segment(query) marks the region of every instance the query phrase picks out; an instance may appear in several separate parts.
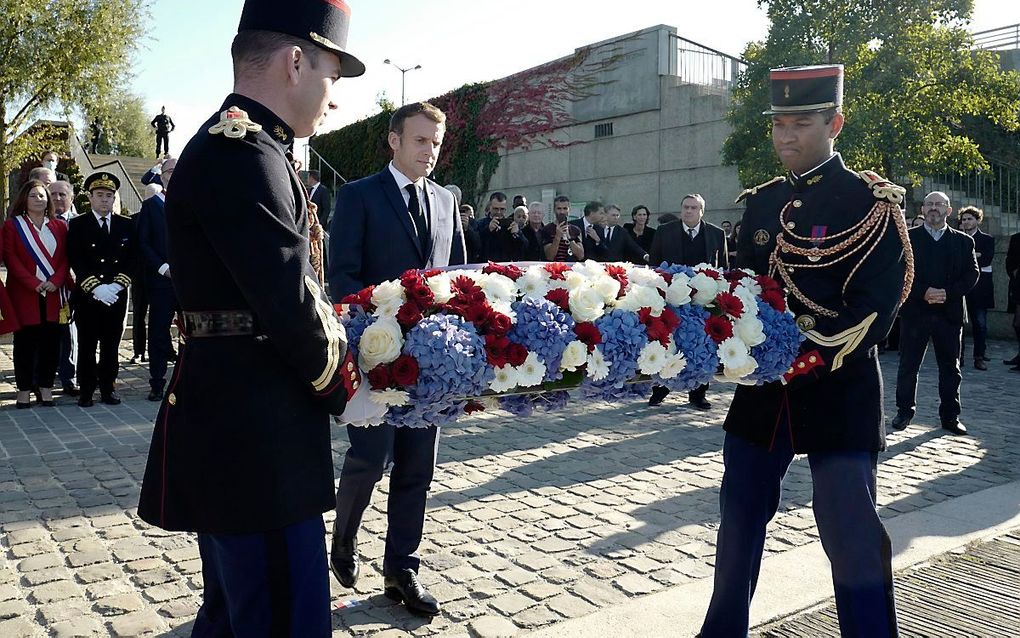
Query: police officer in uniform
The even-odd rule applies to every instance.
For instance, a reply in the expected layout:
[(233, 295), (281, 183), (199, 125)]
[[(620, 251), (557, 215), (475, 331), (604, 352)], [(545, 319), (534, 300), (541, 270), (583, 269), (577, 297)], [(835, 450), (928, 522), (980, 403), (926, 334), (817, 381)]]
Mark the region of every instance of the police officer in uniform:
[[(68, 260), (79, 282), (74, 301), (74, 320), (78, 330), (77, 373), (80, 389), (78, 405), (82, 407), (94, 406), (94, 393), (98, 386), (103, 404), (115, 405), (122, 402), (115, 388), (119, 365), (119, 344), (123, 334), (127, 305), (127, 290), (131, 284), (130, 271), (135, 265), (134, 225), (131, 219), (112, 213), (116, 192), (121, 185), (116, 175), (100, 172), (89, 176), (84, 183), (91, 205), (91, 214), (78, 215), (69, 222), (68, 237)], [(98, 366), (96, 359), (96, 346), (100, 348)]]
[[(284, 6), (274, 0), (246, 0), (233, 46), (234, 88), (218, 112), (202, 126), (181, 154), (165, 204), (169, 266), (183, 317), (186, 339), (157, 417), (138, 508), (140, 518), (165, 530), (197, 532), (203, 567), (204, 599), (194, 624), (193, 636), (294, 636), (321, 638), (331, 635), (328, 574), (322, 513), (335, 505), (329, 415), (339, 415), (361, 380), (346, 345), (345, 333), (321, 287), (321, 274), (312, 267), (306, 192), (291, 162), (294, 136), (310, 137), (335, 105), (329, 94), (338, 78), (362, 75), (365, 65), (345, 51), (350, 12), (343, 0), (296, 0)], [(224, 190), (218, 180), (224, 166), (231, 166), (242, 187)]]
[(858, 173), (848, 170), (832, 146), (842, 127), (842, 66), (778, 68), (771, 73), (773, 145), (789, 174), (744, 192), (738, 199), (746, 204), (738, 246), (738, 266), (773, 275), (787, 290), (790, 307), (805, 338), (799, 357), (781, 382), (737, 388), (725, 425), (724, 472), (720, 495), (721, 523), (718, 534), (714, 591), (701, 634), (704, 638), (747, 636), (750, 601), (756, 585), (767, 525), (779, 507), (782, 480), (795, 453), (807, 453), (814, 483), (813, 508), (824, 549), (830, 559), (841, 635), (875, 638), (897, 635), (892, 583), (890, 541), (876, 510), (876, 456), (885, 446), (877, 343), (887, 334), (912, 278), (912, 257), (900, 205), (905, 190), (868, 171)]

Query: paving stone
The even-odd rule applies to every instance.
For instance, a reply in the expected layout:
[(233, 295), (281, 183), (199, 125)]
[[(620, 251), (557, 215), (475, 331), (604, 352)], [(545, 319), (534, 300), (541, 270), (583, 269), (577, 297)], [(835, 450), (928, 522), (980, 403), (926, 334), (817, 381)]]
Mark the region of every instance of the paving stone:
[(12, 546), (9, 551), (11, 556), (16, 559), (20, 559), (48, 554), (55, 550), (55, 546), (51, 543), (47, 541), (37, 541)]
[(76, 568), (110, 561), (110, 555), (104, 550), (97, 551), (75, 552), (67, 555), (67, 561), (72, 568)]
[(0, 621), (0, 636), (7, 638), (29, 638), (40, 635), (38, 627), (23, 617), (19, 617), (8, 620)]
[(160, 603), (190, 595), (190, 591), (186, 586), (176, 583), (167, 583), (147, 588), (143, 593), (146, 598), (153, 602)]
[(22, 597), (20, 590), (12, 584), (4, 584), (0, 586), (0, 601), (5, 601), (17, 599), (21, 599)]
[(512, 565), (510, 568), (496, 573), (495, 578), (500, 581), (505, 583), (510, 586), (517, 588), (524, 584), (534, 581), (537, 577), (536, 573)]
[(124, 593), (106, 597), (96, 600), (93, 606), (95, 611), (105, 617), (116, 616), (145, 609), (146, 605), (145, 601), (135, 593)]
[(75, 575), (79, 582), (87, 584), (115, 579), (123, 576), (124, 572), (120, 566), (111, 564), (101, 564), (90, 566), (76, 570)]
[(578, 547), (575, 543), (567, 541), (554, 537), (550, 537), (543, 540), (538, 541), (533, 544), (534, 549), (540, 552), (547, 553), (557, 553), (572, 550)]
[(69, 599), (44, 605), (38, 608), (38, 614), (42, 617), (44, 624), (50, 625), (64, 621), (70, 621), (87, 616), (89, 611), (86, 601), (78, 599)]
[(175, 573), (167, 568), (160, 568), (144, 572), (140, 572), (132, 576), (132, 580), (141, 588), (145, 588), (169, 582), (175, 579)]
[(567, 593), (563, 593), (544, 601), (544, 604), (557, 613), (567, 618), (576, 618), (590, 613), (596, 610), (596, 607), (579, 597)]
[(511, 638), (518, 635), (520, 631), (516, 625), (505, 618), (494, 616), (484, 616), (471, 620), (468, 626), (470, 631), (475, 638)]
[(544, 605), (540, 605), (535, 607), (528, 609), (514, 616), (514, 622), (526, 629), (536, 629), (562, 620), (561, 616)]
[(643, 576), (628, 573), (617, 578), (614, 582), (619, 588), (631, 596), (647, 594), (657, 590), (660, 587), (652, 580)]
[(0, 603), (0, 621), (8, 620), (14, 618), (31, 615), (31, 607), (23, 600), (17, 599), (15, 600), (10, 600)]
[(79, 617), (74, 620), (60, 621), (49, 626), (53, 638), (90, 638), (109, 635), (100, 621), (94, 618), (84, 617)]
[(39, 586), (31, 590), (29, 597), (31, 601), (37, 604), (43, 604), (65, 600), (79, 597), (83, 594), (74, 584), (69, 581), (58, 581)]
[(70, 527), (65, 529), (60, 529), (52, 532), (52, 536), (53, 540), (59, 543), (67, 542), (89, 537), (94, 533), (89, 527)]
[(62, 580), (68, 580), (70, 577), (70, 572), (62, 566), (32, 571), (25, 574), (22, 578), (22, 582), (29, 587), (34, 587)]
[(490, 606), (503, 614), (512, 616), (536, 604), (535, 600), (515, 591), (511, 591), (487, 601)]
[(593, 578), (585, 577), (571, 584), (569, 588), (571, 592), (598, 607), (605, 607), (625, 601), (627, 596), (621, 592), (614, 589), (610, 586)]
[(9, 545), (13, 547), (18, 545), (40, 541), (47, 540), (49, 536), (45, 529), (38, 527), (32, 527), (13, 531), (6, 534), (6, 538)]
[(563, 591), (563, 587), (542, 581), (537, 581), (526, 584), (518, 590), (536, 600), (540, 601), (553, 596)]
[(144, 610), (115, 617), (110, 623), (111, 635), (120, 638), (135, 638), (150, 635), (166, 628), (166, 624), (154, 611)]
[(189, 618), (195, 616), (198, 610), (200, 605), (197, 601), (184, 599), (178, 599), (169, 602), (160, 607), (160, 613), (172, 619)]

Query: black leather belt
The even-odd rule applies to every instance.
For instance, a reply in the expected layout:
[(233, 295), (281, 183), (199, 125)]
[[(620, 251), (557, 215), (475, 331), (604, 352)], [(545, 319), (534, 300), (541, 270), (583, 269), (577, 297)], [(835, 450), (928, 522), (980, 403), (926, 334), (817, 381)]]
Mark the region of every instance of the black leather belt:
[(256, 323), (253, 315), (247, 311), (203, 311), (201, 312), (183, 312), (186, 337), (192, 338), (243, 336), (257, 336)]

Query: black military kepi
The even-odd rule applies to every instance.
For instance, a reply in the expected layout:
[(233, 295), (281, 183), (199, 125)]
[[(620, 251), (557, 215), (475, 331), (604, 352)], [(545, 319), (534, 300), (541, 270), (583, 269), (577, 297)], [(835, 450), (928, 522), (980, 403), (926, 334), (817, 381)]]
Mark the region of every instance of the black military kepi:
[(268, 31), (287, 34), (310, 41), (324, 49), (337, 54), (341, 60), (341, 77), (357, 77), (365, 73), (365, 66), (358, 58), (346, 51), (351, 12), (344, 0), (291, 0), (285, 3), (275, 0), (246, 0), (237, 32), (252, 30)]
[(97, 172), (88, 176), (84, 181), (84, 189), (87, 193), (97, 189), (105, 189), (116, 192), (120, 189), (120, 180), (113, 174), (105, 172)]
[(770, 70), (771, 94), (771, 110), (764, 111), (763, 115), (776, 115), (818, 112), (842, 106), (843, 95), (843, 65), (824, 65), (820, 66), (802, 66), (778, 68)]

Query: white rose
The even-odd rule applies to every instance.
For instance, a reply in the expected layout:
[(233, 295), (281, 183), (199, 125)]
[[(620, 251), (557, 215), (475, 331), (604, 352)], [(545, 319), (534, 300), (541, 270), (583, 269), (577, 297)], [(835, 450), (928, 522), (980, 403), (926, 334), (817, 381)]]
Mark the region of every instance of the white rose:
[(589, 278), (580, 272), (574, 271), (567, 271), (564, 276), (566, 288), (571, 291), (575, 290), (589, 283)]
[(403, 343), (402, 331), (396, 320), (392, 318), (381, 318), (366, 328), (357, 347), (359, 359), (359, 364), (362, 370), (370, 371), (378, 365), (391, 363), (399, 356)]
[(734, 323), (734, 332), (738, 338), (746, 344), (750, 348), (763, 343), (766, 339), (762, 322), (756, 317), (746, 313), (741, 318)]
[(508, 364), (501, 367), (495, 368), (495, 377), (488, 387), (493, 391), (499, 393), (506, 392), (518, 386), (518, 373), (515, 367)]
[(681, 353), (677, 353), (668, 358), (659, 374), (664, 379), (670, 379), (674, 378), (682, 372), (686, 368), (687, 362), (685, 356)]
[(563, 353), (560, 364), (561, 370), (568, 371), (574, 371), (579, 367), (586, 363), (588, 352), (586, 344), (578, 340), (574, 340), (568, 344)]
[(433, 294), (435, 303), (440, 304), (446, 304), (452, 297), (451, 278), (448, 272), (442, 272), (428, 278), (426, 282)]
[(493, 301), (501, 301), (508, 302), (516, 300), (518, 292), (517, 286), (513, 280), (503, 275), (492, 273), (479, 283), (490, 300), (490, 304)]
[(670, 305), (677, 306), (682, 306), (690, 303), (692, 291), (690, 284), (690, 279), (686, 274), (678, 273), (673, 275), (672, 280), (666, 291), (666, 300)]
[(601, 294), (592, 286), (587, 283), (585, 285), (569, 292), (569, 307), (575, 321), (580, 322), (592, 322), (604, 315), (605, 304)]
[(651, 375), (659, 373), (667, 362), (669, 355), (668, 351), (662, 344), (657, 341), (651, 341), (642, 350), (638, 358), (638, 369), (643, 374)]
[(620, 291), (620, 282), (604, 273), (592, 279), (592, 285), (599, 293), (607, 304), (611, 303), (615, 301)]
[(636, 312), (642, 308), (650, 308), (653, 316), (660, 316), (662, 311), (665, 307), (665, 301), (656, 288), (631, 284), (628, 288), (626, 294), (616, 302), (616, 307), (622, 309)]
[(573, 264), (572, 271), (580, 274), (589, 279), (594, 279), (600, 276), (606, 276), (606, 271), (603, 265), (591, 259), (587, 259), (582, 263)]
[(546, 373), (546, 365), (541, 361), (536, 353), (530, 352), (524, 363), (517, 368), (518, 378), (518, 385), (522, 387), (531, 387), (541, 384)]
[(588, 355), (587, 360), (587, 375), (596, 381), (601, 381), (608, 377), (611, 365), (605, 358), (601, 350), (596, 346), (593, 352)]
[(694, 303), (701, 305), (707, 305), (714, 300), (719, 291), (718, 282), (714, 279), (702, 273), (697, 273), (690, 281), (690, 285), (696, 292), (693, 297)]
[(628, 280), (633, 284), (657, 288), (661, 290), (667, 290), (667, 285), (664, 278), (657, 272), (649, 268), (633, 268), (628, 271)]

